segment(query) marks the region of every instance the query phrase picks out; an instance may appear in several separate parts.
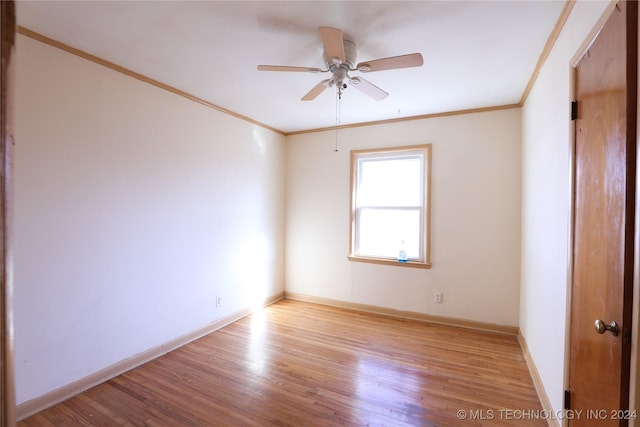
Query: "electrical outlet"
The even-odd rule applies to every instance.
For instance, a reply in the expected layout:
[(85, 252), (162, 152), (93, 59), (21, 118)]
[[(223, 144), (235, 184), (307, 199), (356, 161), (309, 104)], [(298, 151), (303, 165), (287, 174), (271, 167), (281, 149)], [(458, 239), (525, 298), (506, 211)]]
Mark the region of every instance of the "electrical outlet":
[(216, 296), (216, 307), (220, 307), (221, 305), (221, 298), (220, 296)]
[(434, 302), (437, 303), (442, 303), (443, 296), (442, 293), (443, 292), (437, 291), (435, 292), (434, 293)]

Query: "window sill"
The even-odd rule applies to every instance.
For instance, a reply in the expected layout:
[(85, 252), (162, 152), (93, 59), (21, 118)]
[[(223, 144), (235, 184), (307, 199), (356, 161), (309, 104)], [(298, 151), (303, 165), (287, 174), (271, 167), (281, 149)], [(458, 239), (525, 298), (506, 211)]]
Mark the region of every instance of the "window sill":
[(431, 264), (422, 262), (414, 261), (400, 262), (394, 259), (382, 258), (363, 257), (361, 256), (349, 255), (348, 258), (351, 261), (378, 264), (395, 266), (427, 269), (431, 269)]

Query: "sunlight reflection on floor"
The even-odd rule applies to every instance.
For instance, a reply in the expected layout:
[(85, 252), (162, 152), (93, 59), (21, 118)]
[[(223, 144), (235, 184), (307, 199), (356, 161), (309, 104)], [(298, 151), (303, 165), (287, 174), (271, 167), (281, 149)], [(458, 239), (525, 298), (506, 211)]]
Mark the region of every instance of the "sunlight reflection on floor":
[(422, 418), (423, 407), (422, 396), (406, 393), (407, 389), (420, 390), (421, 379), (418, 374), (407, 369), (399, 369), (386, 363), (381, 363), (375, 360), (361, 357), (358, 361), (358, 374), (356, 378), (356, 396), (359, 402), (364, 402), (368, 409), (377, 408), (381, 414), (410, 423), (419, 422)]
[(249, 366), (252, 372), (259, 375), (265, 373), (265, 360), (267, 356), (265, 350), (265, 312), (263, 308), (259, 308), (251, 315), (249, 347), (249, 353), (248, 357), (249, 361)]

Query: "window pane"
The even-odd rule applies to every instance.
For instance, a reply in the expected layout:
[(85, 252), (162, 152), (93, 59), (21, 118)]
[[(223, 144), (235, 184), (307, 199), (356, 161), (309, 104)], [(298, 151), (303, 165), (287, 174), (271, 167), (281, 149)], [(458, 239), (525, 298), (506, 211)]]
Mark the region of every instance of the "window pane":
[(413, 158), (395, 159), (361, 159), (359, 172), (357, 194), (358, 192), (357, 206), (420, 206), (422, 202), (422, 163), (421, 158), (414, 156)]
[(400, 249), (404, 241), (404, 248), (409, 259), (420, 259), (420, 245), (419, 241), (421, 234), (420, 210), (416, 209), (407, 210), (379, 209), (371, 209), (363, 208), (358, 211), (359, 217), (359, 223), (357, 251), (357, 255), (372, 257), (382, 257), (397, 258)]

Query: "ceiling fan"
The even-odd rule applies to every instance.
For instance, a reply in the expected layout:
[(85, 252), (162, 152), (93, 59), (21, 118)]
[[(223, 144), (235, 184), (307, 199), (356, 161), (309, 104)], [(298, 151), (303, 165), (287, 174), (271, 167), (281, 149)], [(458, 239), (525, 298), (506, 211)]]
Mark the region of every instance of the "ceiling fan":
[(357, 50), (354, 42), (343, 39), (343, 32), (339, 29), (328, 27), (318, 27), (324, 48), (323, 59), (327, 69), (310, 67), (265, 65), (258, 65), (258, 70), (265, 71), (310, 72), (315, 73), (328, 72), (332, 74), (331, 78), (322, 80), (300, 99), (306, 101), (313, 100), (328, 87), (337, 87), (338, 95), (341, 96), (342, 90), (347, 88), (347, 82), (375, 100), (385, 99), (389, 94), (372, 83), (361, 77), (352, 77), (347, 73), (357, 71), (363, 73), (403, 68), (423, 66), (423, 59), (421, 53), (416, 53), (378, 59), (355, 64)]

